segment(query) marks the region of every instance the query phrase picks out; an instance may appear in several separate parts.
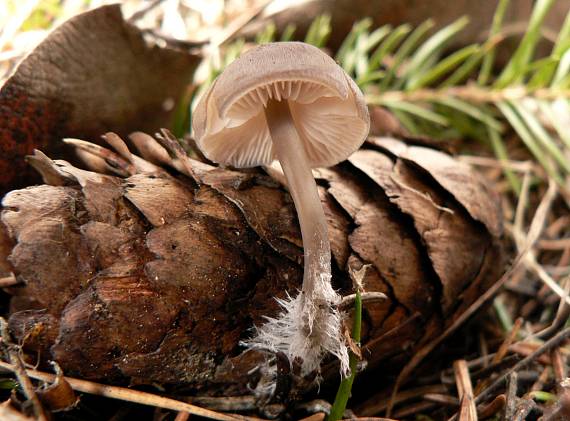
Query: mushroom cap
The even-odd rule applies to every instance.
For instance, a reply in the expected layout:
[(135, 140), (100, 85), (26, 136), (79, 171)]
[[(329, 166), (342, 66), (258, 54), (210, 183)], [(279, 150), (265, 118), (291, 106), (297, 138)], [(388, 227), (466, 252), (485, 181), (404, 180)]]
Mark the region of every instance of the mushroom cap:
[(280, 42), (261, 45), (250, 50), (229, 65), (200, 99), (193, 117), (193, 129), (198, 146), (207, 158), (215, 162), (240, 168), (267, 165), (275, 159), (272, 142), (265, 116), (264, 109), (270, 99), (287, 100), (296, 128), (304, 145), (310, 167), (332, 166), (345, 159), (363, 143), (369, 131), (370, 119), (363, 95), (357, 85), (332, 58), (314, 46), (299, 42)]

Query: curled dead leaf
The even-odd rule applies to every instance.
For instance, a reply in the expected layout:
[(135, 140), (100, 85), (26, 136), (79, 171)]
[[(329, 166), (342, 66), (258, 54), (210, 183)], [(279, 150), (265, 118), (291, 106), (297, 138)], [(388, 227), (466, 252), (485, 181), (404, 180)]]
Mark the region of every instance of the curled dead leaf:
[(171, 124), (176, 105), (187, 90), (199, 58), (186, 52), (159, 47), (144, 37), (141, 31), (123, 19), (119, 4), (101, 7), (76, 16), (57, 28), (24, 59), (0, 90), (0, 197), (9, 187), (26, 186), (32, 173), (22, 158), (38, 147), (49, 152), (61, 149), (61, 137), (79, 137), (95, 141), (109, 129), (124, 134), (140, 129), (152, 132)]

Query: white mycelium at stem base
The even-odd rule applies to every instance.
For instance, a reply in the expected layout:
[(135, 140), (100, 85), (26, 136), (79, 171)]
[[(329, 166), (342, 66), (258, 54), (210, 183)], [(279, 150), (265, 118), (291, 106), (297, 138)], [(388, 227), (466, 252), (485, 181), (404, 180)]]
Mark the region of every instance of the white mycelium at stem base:
[(287, 180), (289, 190), (295, 205), (301, 230), (304, 252), (304, 272), (302, 290), (297, 296), (280, 302), (285, 311), (277, 319), (268, 319), (268, 323), (258, 329), (258, 334), (253, 343), (272, 348), (294, 358), (301, 357), (303, 371), (307, 373), (319, 368), (320, 363), (325, 354), (329, 352), (337, 356), (341, 363), (341, 372), (348, 373), (348, 353), (341, 334), (341, 316), (336, 306), (341, 298), (331, 287), (331, 253), (325, 216), (305, 150), (294, 123), (287, 100), (278, 101), (270, 100), (265, 109), (265, 115), (273, 144), (273, 150), (282, 167)]

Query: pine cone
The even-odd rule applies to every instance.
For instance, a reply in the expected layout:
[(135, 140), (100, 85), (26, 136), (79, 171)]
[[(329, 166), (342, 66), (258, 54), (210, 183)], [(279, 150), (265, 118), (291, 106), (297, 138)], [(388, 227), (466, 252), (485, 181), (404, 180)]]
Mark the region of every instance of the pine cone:
[[(53, 161), (38, 151), (28, 161), (43, 177), (45, 184), (11, 192), (4, 198), (0, 232), (0, 271), (12, 271), (23, 285), (11, 288), (10, 331), (24, 345), (30, 357), (38, 355), (41, 361), (56, 360), (68, 375), (119, 382), (189, 385), (204, 393), (244, 394), (264, 374), (258, 368), (268, 356), (256, 351), (243, 351), (239, 342), (251, 336), (251, 328), (280, 311), (276, 298), (298, 290), (302, 281), (302, 244), (292, 200), (284, 188), (261, 170), (241, 172), (220, 168), (187, 157), (178, 142), (167, 136), (157, 138), (160, 144), (148, 135), (138, 133), (131, 135), (141, 157), (133, 155), (119, 137), (109, 133), (105, 138), (117, 152), (81, 141), (71, 141), (91, 171), (76, 168), (64, 161)], [(326, 211), (332, 245), (335, 287), (347, 295), (353, 290), (349, 272), (366, 266), (364, 280), (365, 291), (386, 293), (388, 300), (364, 303), (363, 354), (371, 369), (388, 363), (396, 367), (409, 359), (416, 349), (450, 325), (501, 274), (503, 254), (501, 244), (502, 226), (498, 200), (479, 175), (447, 154), (427, 147), (407, 145), (396, 139), (371, 137), (362, 149), (335, 168), (316, 170), (321, 199)]]

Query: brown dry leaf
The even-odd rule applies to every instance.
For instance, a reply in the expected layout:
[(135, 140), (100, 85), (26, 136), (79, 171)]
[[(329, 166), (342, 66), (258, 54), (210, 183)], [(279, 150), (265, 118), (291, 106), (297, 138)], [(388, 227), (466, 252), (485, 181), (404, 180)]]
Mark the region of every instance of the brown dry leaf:
[[(205, 394), (244, 395), (268, 373), (256, 369), (265, 358), (256, 351), (244, 352), (239, 343), (248, 337), (251, 327), (280, 311), (276, 299), (299, 289), (302, 279), (302, 252), (300, 235), (290, 195), (277, 183), (259, 171), (237, 172), (194, 161), (176, 150), (180, 146), (166, 135), (159, 144), (145, 136), (145, 151), (171, 167), (169, 172), (138, 162), (115, 136), (106, 136), (117, 151), (94, 147), (85, 159), (89, 168), (99, 168), (101, 159), (113, 162), (127, 158), (130, 170), (124, 176), (110, 176), (79, 169), (63, 161), (52, 161), (37, 152), (32, 160), (45, 179), (57, 186), (42, 185), (7, 194), (1, 219), (13, 244), (5, 248), (13, 272), (25, 283), (13, 301), (10, 320), (13, 334), (29, 350), (46, 350), (69, 374), (93, 379), (105, 377), (107, 382), (127, 379), (133, 383), (190, 384)], [(457, 193), (446, 187), (449, 170), (435, 176), (412, 161), (388, 151), (404, 154), (410, 147), (394, 139), (382, 148), (368, 144), (349, 161), (319, 172), (319, 192), (326, 210), (335, 265), (333, 282), (345, 294), (353, 291), (349, 273), (366, 265), (363, 280), (366, 291), (385, 293), (388, 299), (364, 304), (362, 349), (369, 368), (399, 369), (427, 338), (437, 336), (497, 278), (502, 254), (498, 236), (457, 200)], [(30, 268), (28, 263), (35, 244), (42, 249), (35, 251), (39, 261)], [(339, 371), (331, 366), (324, 369), (325, 380)], [(489, 213), (497, 211), (493, 197), (484, 197), (490, 204)], [(453, 159), (439, 151), (448, 169)], [(45, 334), (33, 333), (34, 326), (44, 326)], [(58, 298), (50, 302), (47, 293), (57, 294)], [(478, 180), (467, 177), (464, 182), (471, 185)], [(37, 312), (39, 302), (48, 312)], [(432, 150), (413, 146), (427, 154)]]
[(0, 195), (6, 192), (9, 186), (24, 186), (32, 172), (22, 159), (36, 148), (51, 151), (61, 148), (60, 138), (65, 137), (78, 137), (97, 141), (101, 134), (111, 130), (124, 134), (140, 129), (152, 132), (171, 124), (176, 104), (187, 90), (199, 58), (188, 53), (166, 48), (161, 48), (144, 39), (141, 31), (123, 19), (119, 4), (99, 8), (74, 17), (56, 29), (22, 61), (0, 90), (0, 142), (2, 153), (0, 157)]

